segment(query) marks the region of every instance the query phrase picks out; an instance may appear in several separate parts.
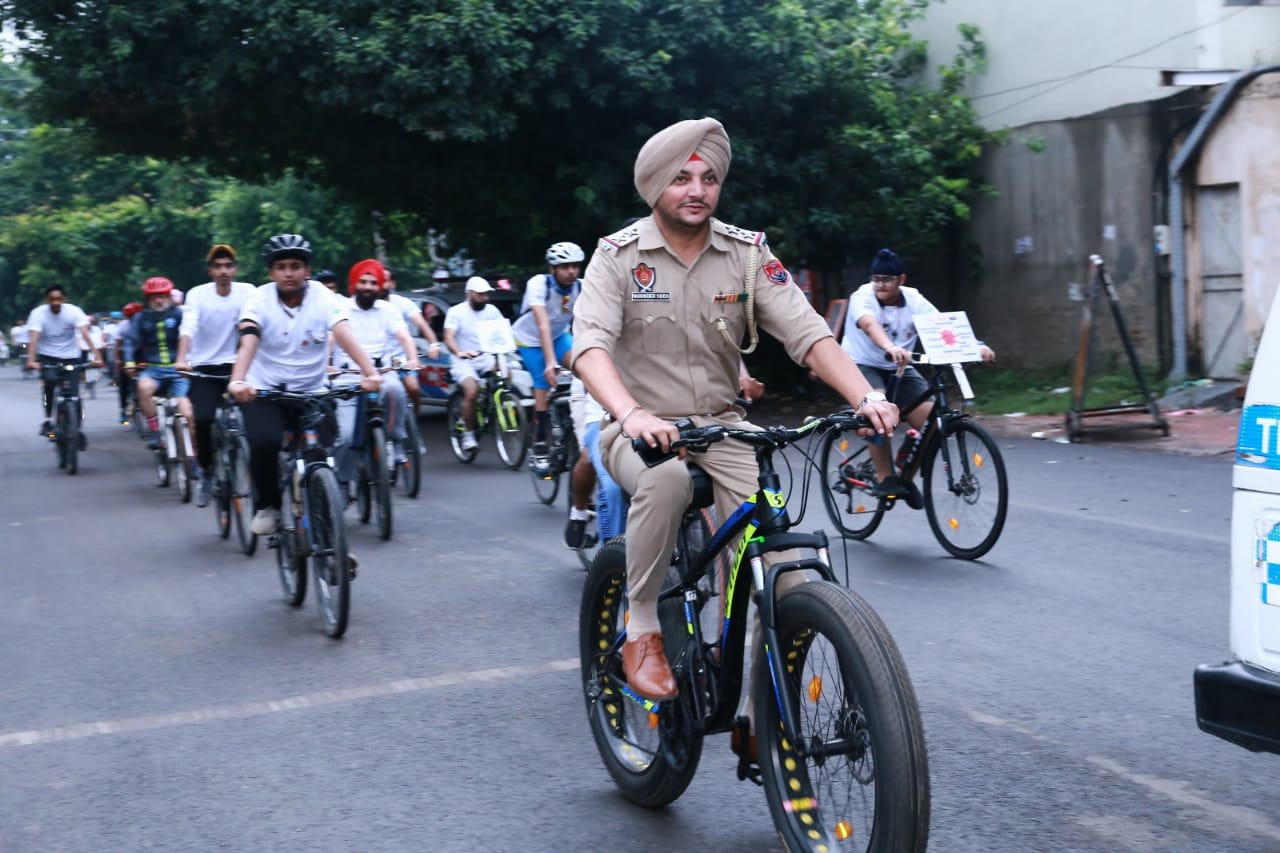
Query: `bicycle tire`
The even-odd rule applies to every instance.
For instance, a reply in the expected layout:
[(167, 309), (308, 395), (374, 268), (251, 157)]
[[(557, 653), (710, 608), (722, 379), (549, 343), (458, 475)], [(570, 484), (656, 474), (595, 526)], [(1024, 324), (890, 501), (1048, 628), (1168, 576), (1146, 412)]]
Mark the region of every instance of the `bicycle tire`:
[(307, 588), (307, 560), (299, 555), (296, 541), (297, 533), (281, 529), (275, 536), (275, 543), (277, 570), (286, 603), (293, 607), (300, 607), (305, 599)]
[[(934, 443), (923, 467), (924, 501), (928, 519), (935, 536), (944, 549), (957, 558), (973, 560), (985, 555), (996, 543), (1004, 526), (1008, 505), (1008, 482), (1003, 458), (994, 440), (982, 426), (967, 418), (957, 418), (945, 424), (939, 440)], [(944, 443), (947, 448), (951, 466), (960, 472), (954, 482), (942, 458)], [(993, 502), (990, 493), (993, 488), (995, 493)]]
[(58, 440), (62, 448), (60, 459), (68, 475), (75, 475), (78, 470), (78, 419), (71, 401), (65, 400), (59, 406)]
[(447, 425), (450, 446), (456, 458), (461, 462), (468, 464), (475, 460), (479, 448), (464, 449), (461, 442), (466, 429), (465, 421), (462, 415), (462, 408), (463, 396), (461, 391), (455, 391), (449, 398), (446, 409)]
[[(849, 590), (829, 582), (801, 583), (780, 597), (777, 609), (779, 654), (785, 655), (790, 678), (786, 697), (800, 730), (795, 735), (811, 750), (820, 744), (843, 746), (844, 750), (802, 756), (784, 736), (778, 704), (765, 656), (758, 657), (753, 677), (761, 774), (771, 814), (785, 848), (790, 851), (863, 850), (872, 853), (909, 853), (926, 850), (929, 830), (930, 786), (923, 728), (916, 698), (903, 660), (889, 632), (869, 604)], [(825, 710), (832, 712), (830, 721), (818, 720)]]
[(348, 570), (349, 557), (343, 515), (345, 505), (334, 471), (327, 467), (317, 467), (308, 475), (306, 485), (308, 500), (307, 512), (311, 551), (310, 560), (316, 583), (316, 598), (327, 636), (337, 639), (344, 634), (348, 624), (350, 607), (350, 578)]
[(361, 453), (357, 476), (356, 491), (357, 514), (361, 524), (368, 524), (372, 517), (374, 496), (371, 484), (371, 476), (369, 472), (371, 464), (369, 449), (365, 448)]
[(403, 451), (405, 456), (405, 462), (400, 465), (397, 476), (401, 490), (407, 497), (412, 498), (418, 497), (421, 485), (421, 436), (415, 413), (409, 412), (406, 419), (406, 437), (404, 441)]
[(525, 460), (530, 439), (526, 413), (517, 395), (510, 388), (503, 388), (496, 394), (493, 427), (495, 442), (499, 457), (507, 467), (514, 471), (518, 471)]
[[(886, 508), (886, 500), (869, 494), (874, 475), (868, 444), (854, 433), (832, 430), (822, 440), (820, 459), (824, 504), (831, 523), (845, 537), (857, 540), (864, 540), (874, 533), (883, 519)], [(851, 465), (862, 475), (853, 483), (843, 472), (846, 465)]]
[[(581, 601), (579, 626), (582, 685), (592, 736), (605, 767), (626, 800), (652, 809), (671, 803), (684, 793), (696, 772), (702, 749), (702, 737), (692, 736), (684, 765), (678, 772), (670, 763), (657, 716), (623, 695), (616, 685), (622, 678), (621, 649), (617, 641), (624, 628), (626, 609), (625, 587), (626, 579), (624, 536), (607, 542), (598, 552), (588, 572)], [(665, 713), (679, 703), (662, 703), (658, 713)]]
[(252, 493), (252, 484), (249, 468), (249, 449), (247, 439), (242, 435), (236, 435), (228, 449), (228, 486), (232, 518), (237, 534), (240, 550), (247, 556), (253, 556), (256, 550), (258, 537), (251, 529), (252, 509), (254, 503)]
[(380, 539), (385, 541), (391, 539), (393, 522), (390, 483), (390, 473), (385, 430), (381, 427), (372, 427), (366, 437), (371, 480), (370, 485)]
[(173, 463), (179, 503), (190, 503), (193, 494), (194, 462), (187, 452), (187, 424), (184, 416), (178, 415), (171, 422), (170, 426), (175, 450)]
[(157, 486), (161, 488), (167, 488), (171, 482), (171, 469), (170, 462), (163, 449), (157, 449), (152, 451), (154, 455), (155, 459), (157, 482)]
[[(533, 486), (535, 497), (543, 504), (549, 506), (553, 505), (559, 493), (561, 473), (550, 460), (552, 456), (548, 455), (548, 466), (542, 474), (535, 470), (534, 457), (530, 456), (527, 466)], [(571, 493), (571, 488), (565, 491)]]

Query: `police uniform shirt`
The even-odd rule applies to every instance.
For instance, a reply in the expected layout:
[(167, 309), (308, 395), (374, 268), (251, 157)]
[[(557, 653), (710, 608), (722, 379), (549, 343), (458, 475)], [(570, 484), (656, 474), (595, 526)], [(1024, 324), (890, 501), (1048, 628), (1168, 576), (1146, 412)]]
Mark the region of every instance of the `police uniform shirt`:
[(64, 302), (59, 312), (54, 313), (49, 305), (39, 305), (30, 312), (26, 326), (30, 331), (38, 331), (40, 335), (37, 347), (37, 354), (52, 358), (77, 359), (81, 356), (78, 328), (88, 325), (87, 315), (77, 306)]
[[(763, 233), (747, 231), (712, 219), (708, 244), (690, 267), (670, 249), (651, 216), (602, 240), (589, 265), (575, 313), (573, 361), (590, 348), (601, 348), (610, 354), (627, 389), (641, 406), (661, 417), (674, 418), (697, 414), (720, 414), (738, 397), (739, 349), (746, 327), (744, 276), (752, 246), (759, 246), (759, 269), (755, 282), (755, 315), (759, 326), (782, 342), (791, 358), (801, 364), (814, 343), (832, 334), (781, 263), (769, 252)], [(716, 326), (723, 319), (730, 341)]]
[(857, 364), (883, 369), (892, 365), (884, 359), (885, 352), (856, 324), (863, 316), (871, 316), (895, 345), (910, 351), (914, 349), (918, 336), (912, 316), (938, 312), (936, 308), (914, 287), (900, 286), (898, 304), (884, 305), (877, 299), (873, 283), (867, 283), (858, 288), (850, 297), (841, 346)]
[(241, 310), (257, 288), (246, 282), (233, 282), (227, 296), (218, 294), (215, 282), (209, 282), (193, 288), (185, 295), (183, 316), (179, 333), (191, 341), (187, 360), (195, 366), (234, 364), (238, 345), (237, 325)]
[[(348, 316), (354, 336), (370, 359), (379, 359), (384, 367), (390, 367), (390, 357), (400, 352), (401, 348), (395, 336), (406, 327), (401, 311), (387, 301), (375, 300), (370, 309), (361, 309), (353, 299), (347, 299)], [(356, 367), (355, 363), (341, 347), (334, 345), (333, 365), (345, 369)]]
[(536, 320), (530, 308), (535, 305), (542, 305), (547, 313), (551, 341), (555, 340), (570, 329), (574, 316), (574, 307), (581, 291), (580, 280), (576, 280), (567, 291), (561, 290), (553, 275), (541, 274), (530, 278), (526, 284), (520, 316), (512, 325), (514, 338), (519, 346), (540, 347), (541, 341)]
[(254, 322), (261, 329), (258, 349), (246, 375), (246, 381), (254, 388), (268, 390), (283, 385), (287, 390), (302, 392), (318, 390), (325, 384), (328, 356), (328, 334), (335, 325), (348, 319), (345, 300), (329, 291), (322, 283), (308, 281), (302, 302), (297, 307), (287, 307), (279, 300), (276, 283), (265, 284), (255, 290), (242, 309), (240, 319)]

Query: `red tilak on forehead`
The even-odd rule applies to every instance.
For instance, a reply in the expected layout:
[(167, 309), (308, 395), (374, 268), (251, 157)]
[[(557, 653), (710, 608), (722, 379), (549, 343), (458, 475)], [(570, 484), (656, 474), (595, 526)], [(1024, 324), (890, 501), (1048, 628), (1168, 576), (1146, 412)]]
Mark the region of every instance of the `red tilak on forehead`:
[(702, 162), (702, 160), (696, 152), (695, 152), (690, 155), (688, 162)]

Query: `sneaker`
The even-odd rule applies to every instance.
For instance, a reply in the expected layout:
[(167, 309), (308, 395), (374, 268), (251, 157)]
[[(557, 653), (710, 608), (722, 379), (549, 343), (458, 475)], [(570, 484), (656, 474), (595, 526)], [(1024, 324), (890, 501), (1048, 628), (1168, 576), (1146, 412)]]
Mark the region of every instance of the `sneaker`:
[(251, 524), (251, 531), (258, 535), (265, 536), (274, 534), (278, 531), (281, 519), (280, 509), (269, 507), (257, 511), (253, 517)]
[(908, 487), (895, 475), (891, 475), (884, 480), (876, 484), (869, 492), (872, 497), (883, 498), (905, 495), (908, 491)]
[(463, 433), (461, 440), (461, 447), (463, 451), (475, 450), (479, 445), (473, 432), (468, 431)]
[(541, 454), (532, 454), (530, 457), (530, 467), (532, 472), (539, 477), (547, 477), (550, 472), (550, 461), (548, 456)]
[(549, 450), (547, 443), (539, 441), (533, 443), (532, 450), (533, 455), (539, 457), (547, 457)]
[(119, 416), (119, 423), (122, 425), (129, 425), (130, 421), (126, 412), (121, 412)]
[(204, 477), (199, 480), (199, 485), (196, 500), (197, 507), (206, 507), (210, 502), (212, 494), (213, 482), (212, 478), (208, 477)]
[(53, 432), (53, 426), (50, 420), (46, 419), (43, 422), (38, 432), (38, 435), (43, 436), (47, 436)]
[(397, 444), (395, 450), (395, 458), (394, 463), (397, 468), (406, 464), (408, 460), (407, 455), (401, 446)]
[(355, 580), (358, 574), (358, 560), (355, 553), (349, 550), (348, 553), (348, 563), (347, 572), (349, 580)]
[(570, 519), (567, 523), (564, 532), (564, 539), (566, 546), (572, 549), (578, 549), (582, 547), (584, 543), (585, 531), (587, 524), (587, 519)]
[(160, 449), (162, 445), (162, 440), (160, 432), (158, 431), (149, 431), (146, 441), (147, 447), (154, 450)]

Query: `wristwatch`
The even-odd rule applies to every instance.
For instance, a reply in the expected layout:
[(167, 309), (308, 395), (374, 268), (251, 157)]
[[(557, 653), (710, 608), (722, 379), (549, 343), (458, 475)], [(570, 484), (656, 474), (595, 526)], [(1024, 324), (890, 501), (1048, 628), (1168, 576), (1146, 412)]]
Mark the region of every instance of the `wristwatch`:
[(887, 399), (884, 393), (877, 391), (870, 391), (863, 399), (853, 410), (855, 412), (859, 411), (862, 407), (871, 402), (885, 402)]

